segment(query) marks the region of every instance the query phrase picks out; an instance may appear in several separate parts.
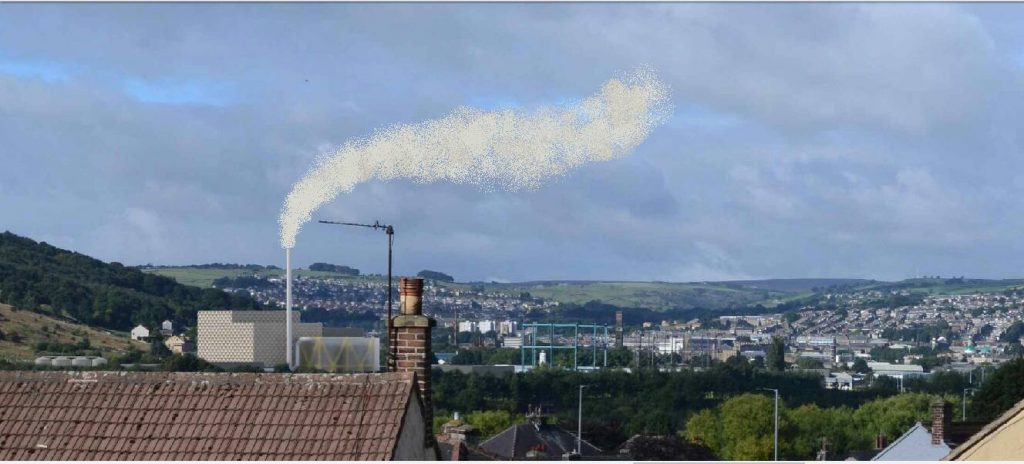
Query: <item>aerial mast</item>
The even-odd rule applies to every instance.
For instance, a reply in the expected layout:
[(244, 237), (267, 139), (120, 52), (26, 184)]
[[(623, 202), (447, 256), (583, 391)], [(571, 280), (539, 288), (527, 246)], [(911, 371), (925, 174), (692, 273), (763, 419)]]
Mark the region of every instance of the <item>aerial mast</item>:
[(387, 321), (386, 325), (388, 346), (386, 351), (387, 355), (387, 371), (393, 370), (394, 366), (394, 360), (392, 338), (393, 290), (392, 272), (393, 254), (394, 230), (393, 225), (385, 225), (376, 220), (373, 224), (367, 224), (319, 220), (318, 222), (324, 224), (351, 226), (370, 228), (376, 230), (383, 230), (388, 237), (388, 276), (387, 305)]

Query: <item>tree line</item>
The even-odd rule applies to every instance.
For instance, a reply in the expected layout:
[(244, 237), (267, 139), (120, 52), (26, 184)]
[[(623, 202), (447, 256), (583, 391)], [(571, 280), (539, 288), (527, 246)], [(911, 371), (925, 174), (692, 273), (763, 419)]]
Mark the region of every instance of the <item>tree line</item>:
[(197, 311), (204, 309), (262, 309), (261, 305), (247, 295), (227, 293), (217, 289), (204, 289), (183, 285), (170, 278), (146, 273), (116, 262), (106, 263), (79, 253), (61, 249), (4, 231), (0, 236), (0, 302), (19, 308), (71, 319), (88, 325), (123, 331), (137, 324), (154, 327), (164, 320), (171, 320), (177, 325), (195, 325)]

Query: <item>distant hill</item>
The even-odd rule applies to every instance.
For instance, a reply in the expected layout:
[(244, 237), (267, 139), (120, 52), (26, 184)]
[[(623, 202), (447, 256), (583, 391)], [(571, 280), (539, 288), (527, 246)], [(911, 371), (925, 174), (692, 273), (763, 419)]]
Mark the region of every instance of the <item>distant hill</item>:
[(257, 309), (261, 306), (247, 295), (235, 295), (211, 288), (200, 288), (183, 285), (170, 278), (147, 273), (115, 262), (107, 263), (76, 252), (65, 250), (4, 231), (0, 236), (0, 302), (22, 309), (68, 319), (92, 326), (114, 330), (125, 331), (140, 323), (151, 327), (168, 318), (178, 326), (194, 326), (197, 311), (201, 309)]
[(339, 265), (326, 263), (321, 263), (317, 262), (309, 266), (309, 270), (316, 271), (331, 272), (353, 276), (357, 276), (361, 273), (358, 269), (343, 265)]
[(795, 278), (791, 279), (773, 279), (730, 281), (716, 282), (727, 285), (733, 284), (749, 288), (765, 289), (789, 292), (804, 292), (816, 289), (841, 288), (852, 288), (872, 284), (879, 283), (879, 281), (863, 279), (812, 278)]

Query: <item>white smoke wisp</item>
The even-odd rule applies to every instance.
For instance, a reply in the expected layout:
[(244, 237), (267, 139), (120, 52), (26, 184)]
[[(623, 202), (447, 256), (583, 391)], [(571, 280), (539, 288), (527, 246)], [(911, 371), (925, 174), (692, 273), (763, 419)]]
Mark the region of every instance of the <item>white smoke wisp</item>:
[(511, 110), (485, 111), (462, 107), (441, 118), (416, 124), (398, 125), (377, 131), (369, 138), (348, 141), (334, 152), (321, 155), (312, 170), (296, 184), (286, 198), (279, 221), (282, 248), (293, 248), (300, 229), (318, 208), (365, 181), (405, 178), (421, 183), (444, 181), (512, 191), (537, 188), (545, 179), (562, 174), (585, 163), (621, 158), (644, 141), (655, 127), (663, 122), (671, 112), (668, 87), (649, 70), (641, 69), (619, 79), (608, 80), (596, 94), (568, 107), (544, 108), (531, 112)]

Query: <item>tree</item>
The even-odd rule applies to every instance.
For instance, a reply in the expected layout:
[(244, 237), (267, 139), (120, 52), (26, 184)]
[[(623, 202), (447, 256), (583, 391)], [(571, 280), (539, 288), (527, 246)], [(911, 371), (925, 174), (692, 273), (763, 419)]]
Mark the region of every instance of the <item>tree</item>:
[(768, 370), (778, 372), (785, 371), (786, 367), (785, 356), (785, 347), (784, 342), (781, 337), (775, 336), (772, 340), (771, 344), (766, 355), (765, 363)]
[(797, 360), (797, 364), (799, 368), (804, 369), (820, 369), (824, 368), (823, 363), (819, 360), (814, 359), (810, 358), (802, 357)]
[(729, 399), (721, 405), (722, 438), (724, 443), (720, 454), (723, 458), (731, 460), (766, 460), (771, 459), (773, 452), (774, 414), (774, 400), (764, 395), (758, 394), (745, 394)]
[(448, 282), (454, 282), (454, 278), (451, 276), (442, 272), (429, 270), (423, 270), (416, 274), (420, 277), (427, 279)]
[(857, 373), (864, 374), (871, 372), (871, 370), (864, 358), (856, 358), (853, 363), (852, 370)]
[(670, 460), (683, 461), (712, 461), (717, 459), (711, 449), (701, 444), (683, 440), (674, 435), (660, 436), (650, 436), (638, 435), (630, 440), (628, 458), (635, 460), (641, 460), (666, 461)]
[(993, 419), (1003, 412), (1009, 409), (1024, 398), (1024, 359), (1018, 358), (1003, 363), (995, 372), (988, 376), (986, 380), (973, 397), (971, 410), (979, 417), (986, 419)]
[(483, 438), (490, 437), (522, 421), (525, 421), (525, 418), (518, 417), (506, 411), (494, 410), (488, 410), (486, 411), (476, 411), (465, 416), (465, 421), (477, 429)]

